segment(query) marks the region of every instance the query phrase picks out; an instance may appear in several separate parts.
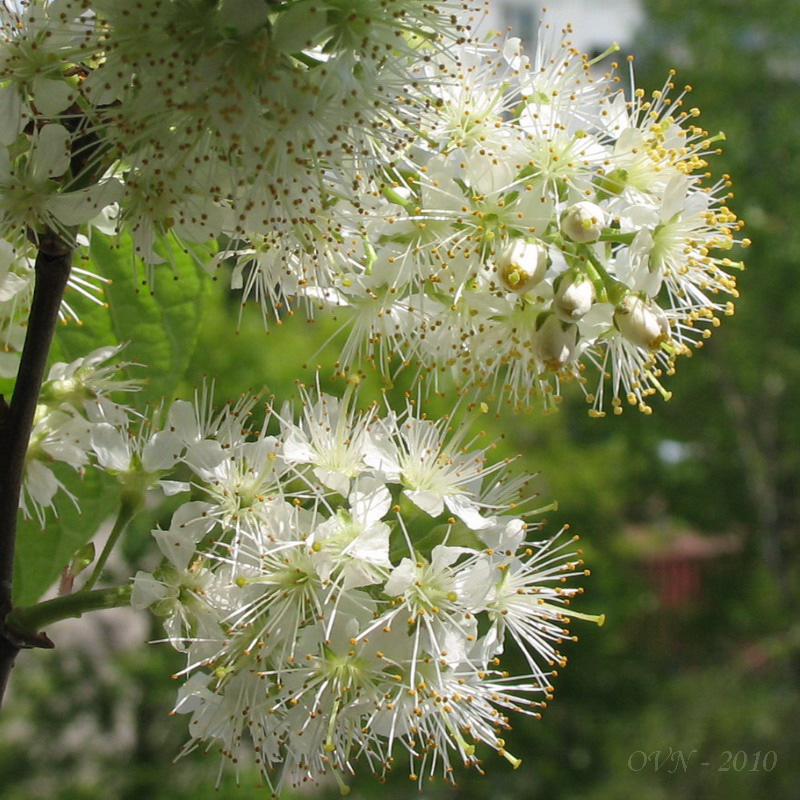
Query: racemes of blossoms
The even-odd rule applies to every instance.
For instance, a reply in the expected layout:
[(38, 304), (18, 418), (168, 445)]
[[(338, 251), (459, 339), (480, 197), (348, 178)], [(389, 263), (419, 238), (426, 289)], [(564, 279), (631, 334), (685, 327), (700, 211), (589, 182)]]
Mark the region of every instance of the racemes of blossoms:
[(466, 6), (456, 0), (425, 2), (418, 0), (295, 0), (283, 4), (266, 0), (27, 0), (0, 5), (0, 238), (14, 246), (14, 258), (23, 258), (52, 235), (71, 247), (107, 229), (132, 238), (135, 254), (150, 265), (166, 260), (157, 243), (166, 236), (184, 246), (223, 238), (263, 270), (259, 292), (276, 279), (283, 295), (327, 272), (328, 250), (338, 248), (340, 219), (330, 211), (340, 203), (356, 214), (364, 187), (378, 166), (410, 142), (421, 99), (405, 91), (415, 79), (413, 65), (466, 39)]
[[(94, 439), (97, 426), (113, 427), (118, 435), (129, 428), (133, 418), (133, 410), (112, 400), (111, 393), (133, 391), (139, 387), (133, 382), (120, 376), (120, 372), (127, 364), (114, 361), (122, 347), (108, 345), (70, 363), (58, 362), (53, 364), (43, 384), (35, 414), (27, 454), (20, 505), (26, 517), (35, 515), (43, 526), (47, 507), (55, 510), (54, 498), (59, 490), (67, 491), (52, 468), (58, 461), (80, 471), (92, 463), (104, 467), (104, 450), (95, 450)], [(70, 494), (71, 501), (77, 504), (77, 499)]]
[(20, 506), (26, 518), (35, 516), (43, 527), (48, 508), (57, 515), (58, 492), (64, 492), (78, 508), (80, 500), (68, 490), (58, 476), (57, 463), (65, 464), (82, 474), (89, 468), (96, 468), (115, 477), (131, 498), (141, 499), (149, 488), (160, 488), (164, 494), (170, 495), (188, 489), (186, 482), (164, 480), (165, 475), (174, 471), (184, 442), (161, 424), (162, 410), (158, 407), (143, 414), (114, 400), (115, 393), (138, 391), (139, 382), (124, 377), (122, 372), (129, 363), (116, 360), (123, 346), (106, 346), (68, 363), (58, 362), (52, 365), (43, 384), (36, 410), (27, 453)]
[(686, 90), (676, 93), (672, 78), (649, 96), (637, 88), (627, 97), (613, 71), (598, 76), (595, 65), (544, 26), (535, 52), (526, 56), (515, 38), (480, 43), (469, 27), (479, 14), (459, 0), (294, 0), (282, 4), (260, 0), (32, 0), (0, 8), (0, 105), (5, 121), (0, 139), (0, 236), (10, 254), (0, 254), (0, 342), (11, 354), (18, 350), (25, 271), (37, 242), (52, 234), (75, 246), (105, 234), (126, 242), (148, 266), (169, 260), (165, 239), (192, 252), (193, 244), (220, 243), (211, 267), (232, 268), (232, 285), (261, 303), (266, 318), (291, 301), (337, 309), (351, 329), (338, 363), (344, 371), (366, 359), (388, 373), (407, 364), (435, 387), (443, 380), (510, 398), (518, 408), (556, 405), (564, 381), (578, 381), (597, 416), (630, 402), (646, 412), (680, 356), (701, 345), (737, 293), (731, 271), (742, 266), (726, 252), (748, 241), (738, 236), (742, 224), (727, 206), (729, 180), (707, 181), (707, 158), (717, 142), (695, 124), (697, 109), (684, 107)]
[[(388, 355), (397, 354), (437, 386), (443, 375), (466, 387), (507, 396), (518, 408), (554, 407), (564, 381), (578, 380), (594, 415), (601, 416), (609, 406), (618, 414), (626, 401), (649, 413), (651, 394), (669, 395), (661, 379), (673, 372), (676, 358), (700, 346), (723, 314), (731, 314), (736, 290), (731, 271), (743, 266), (726, 255), (736, 245), (750, 244), (738, 236), (742, 224), (727, 206), (729, 176), (709, 184), (706, 157), (713, 153), (716, 140), (693, 123), (700, 111), (683, 107), (688, 87), (675, 96), (672, 74), (663, 88), (647, 96), (638, 88), (628, 98), (612, 71), (598, 76), (594, 62), (542, 28), (537, 49), (529, 58), (514, 38), (489, 46), (466, 43), (456, 53), (440, 53), (419, 67), (420, 79), (433, 96), (421, 119), (417, 139), (386, 169), (368, 210), (354, 224), (349, 248), (337, 251), (338, 274), (331, 289), (307, 286), (302, 290), (321, 304), (335, 307), (352, 328), (340, 362), (345, 370), (365, 357), (386, 372), (394, 369)], [(430, 84), (439, 69), (451, 79)]]
[[(217, 748), (235, 763), (251, 752), (274, 789), (332, 775), (342, 787), (360, 759), (379, 777), (394, 768), (408, 771), (413, 780), (438, 773), (451, 782), (455, 764), (480, 765), (481, 746), (496, 750), (515, 766), (521, 761), (505, 749), (504, 736), (514, 713), (537, 716), (551, 697), (553, 675), (566, 661), (557, 648), (569, 636), (565, 626), (568, 616), (587, 617), (568, 608), (580, 590), (570, 580), (585, 574), (574, 539), (560, 534), (542, 539), (525, 478), (508, 475), (509, 461), (489, 462), (490, 449), (465, 438), (464, 428), (451, 432), (449, 419), (433, 422), (409, 407), (402, 413), (354, 412), (349, 391), (344, 398), (305, 394), (299, 420), (287, 406), (250, 431), (250, 400), (211, 414), (208, 403), (174, 402), (164, 429), (182, 444), (176, 455), (190, 476), (191, 495), (174, 513), (168, 528), (152, 531), (165, 560), (158, 569), (135, 575), (132, 604), (163, 616), (168, 640), (187, 657), (175, 711), (189, 716), (190, 741), (185, 749)], [(513, 649), (521, 653), (527, 669), (517, 676), (506, 671), (501, 659)]]

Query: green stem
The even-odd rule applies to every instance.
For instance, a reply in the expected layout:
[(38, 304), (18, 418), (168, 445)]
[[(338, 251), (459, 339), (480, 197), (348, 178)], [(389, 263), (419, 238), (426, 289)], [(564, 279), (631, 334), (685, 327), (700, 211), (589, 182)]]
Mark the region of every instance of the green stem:
[(606, 230), (599, 236), (599, 241), (618, 243), (629, 245), (632, 243), (636, 235), (634, 232), (624, 233), (611, 230)]
[(34, 636), (44, 627), (58, 621), (69, 618), (78, 617), (87, 612), (129, 605), (132, 591), (132, 585), (88, 591), (82, 591), (27, 606), (17, 607), (7, 615), (6, 624), (8, 628), (26, 638)]
[(78, 594), (90, 591), (98, 579), (114, 547), (122, 534), (143, 503), (143, 493), (124, 490), (121, 497), (119, 511), (112, 530), (90, 576)]
[[(598, 292), (598, 298), (606, 300), (617, 305), (629, 291), (625, 285), (608, 274), (605, 268), (592, 251), (591, 247), (581, 245), (580, 254), (586, 258), (585, 267)], [(600, 287), (604, 296), (600, 298)]]
[(581, 268), (588, 276), (594, 286), (597, 299), (601, 302), (605, 302), (608, 300), (606, 284), (603, 278), (602, 272), (598, 271), (594, 262), (587, 254), (585, 261), (582, 263)]
[(408, 213), (413, 214), (417, 206), (417, 202), (411, 199), (405, 198), (389, 186), (382, 186), (382, 194), (391, 202), (404, 208)]

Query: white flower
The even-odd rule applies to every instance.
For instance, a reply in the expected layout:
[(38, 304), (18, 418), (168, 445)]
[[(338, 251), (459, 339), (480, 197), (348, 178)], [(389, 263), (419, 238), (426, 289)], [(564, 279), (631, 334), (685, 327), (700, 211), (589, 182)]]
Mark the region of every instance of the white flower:
[(138, 391), (141, 382), (119, 377), (120, 370), (128, 366), (130, 362), (110, 363), (123, 349), (123, 345), (98, 348), (86, 356), (76, 359), (70, 363), (58, 362), (52, 365), (42, 388), (42, 397), (49, 402), (56, 404), (67, 404), (77, 409), (83, 409), (84, 403), (93, 401), (100, 396), (106, 396), (115, 391)]
[(568, 270), (557, 278), (554, 284), (553, 310), (564, 322), (575, 322), (579, 320), (590, 311), (596, 298), (594, 285), (589, 277), (580, 271)]
[(325, 394), (320, 394), (319, 399), (312, 404), (304, 395), (303, 421), (299, 426), (289, 423), (285, 425), (282, 453), (283, 459), (289, 464), (311, 464), (315, 475), (323, 485), (343, 495), (348, 494), (351, 479), (358, 476), (365, 468), (364, 453), (367, 432), (370, 422), (370, 415), (360, 419), (358, 425), (354, 425), (354, 412), (348, 405), (347, 399), (341, 400)]
[[(550, 690), (550, 672), (542, 670), (542, 665), (562, 667), (565, 663), (556, 650), (565, 635), (564, 624), (571, 613), (566, 606), (581, 591), (572, 587), (564, 589), (562, 579), (582, 574), (582, 561), (573, 553), (563, 553), (571, 540), (560, 540), (558, 535), (549, 540), (529, 545), (527, 554), (520, 557), (503, 555), (496, 558), (496, 580), (489, 594), (486, 606), (493, 621), (493, 627), (487, 635), (488, 640), (501, 646), (505, 632), (509, 632), (525, 656), (537, 681), (545, 689)], [(590, 617), (578, 614), (602, 626), (605, 617)]]
[(582, 200), (566, 209), (561, 218), (561, 230), (572, 241), (580, 243), (587, 243), (596, 241), (600, 236), (606, 224), (606, 213), (601, 207), (594, 203)]
[[(90, 437), (90, 424), (83, 418), (58, 409), (52, 410), (40, 403), (37, 408), (26, 457), (23, 491), (20, 497), (20, 506), (26, 516), (30, 516), (29, 500), (40, 524), (44, 524), (46, 508), (56, 509), (53, 499), (59, 489), (66, 489), (56, 476), (51, 467), (54, 462), (63, 462), (79, 472), (89, 463)], [(75, 497), (67, 492), (72, 502), (77, 504)]]
[(550, 263), (546, 248), (540, 243), (518, 239), (514, 239), (497, 257), (496, 262), (499, 277), (505, 287), (512, 291), (522, 293), (529, 291), (543, 279)]
[[(479, 490), (484, 475), (485, 457), (483, 451), (465, 452), (461, 450), (463, 434), (457, 434), (445, 443), (444, 432), (449, 422), (447, 418), (437, 422), (412, 416), (410, 411), (400, 420), (390, 417), (386, 424), (397, 429), (384, 436), (371, 435), (371, 446), (366, 458), (367, 463), (403, 485), (405, 495), (418, 507), (434, 518), (440, 516), (446, 507), (472, 529), (479, 529), (490, 524), (480, 513)], [(488, 474), (502, 467), (501, 463), (491, 468)]]
[(319, 573), (323, 580), (334, 580), (344, 589), (374, 583), (382, 579), (390, 566), (389, 553), (390, 527), (383, 519), (389, 510), (392, 500), (389, 490), (383, 483), (374, 478), (361, 478), (349, 497), (349, 510), (342, 509), (316, 527), (309, 538)]
[[(508, 727), (511, 712), (535, 714), (550, 691), (551, 662), (561, 663), (556, 641), (564, 636), (565, 605), (579, 590), (561, 582), (580, 574), (573, 554), (553, 542), (526, 542), (527, 531), (535, 527), (520, 514), (527, 480), (505, 477), (503, 463), (487, 465), (487, 449), (472, 450), (461, 431), (446, 439), (450, 419), (435, 422), (407, 413), (380, 419), (375, 408), (357, 414), (351, 388), (344, 400), (303, 392), (304, 420), (296, 425), (287, 406), (276, 420), (281, 434), (268, 437), (269, 419), (258, 432), (224, 422), (233, 409), (211, 415), (209, 395), (196, 398), (194, 411), (181, 404), (168, 418), (192, 445), (181, 458), (193, 472), (194, 499), (178, 507), (167, 530), (152, 532), (166, 561), (155, 572), (136, 574), (133, 603), (163, 616), (170, 644), (187, 654), (175, 711), (190, 714), (190, 743), (217, 741), (234, 760), (244, 756), (248, 738), (258, 747), (260, 768), (274, 788), (316, 779), (332, 770), (342, 783), (362, 754), (379, 775), (389, 770), (396, 745), (409, 754), (411, 777), (416, 780), (421, 770), (438, 770), (449, 780), (455, 763), (477, 763), (479, 745), (486, 744), (517, 766), (520, 760), (507, 752), (497, 727)], [(358, 466), (345, 494), (333, 492), (317, 477), (322, 441), (340, 449), (357, 440)], [(531, 676), (512, 676), (500, 669), (499, 655), (513, 644), (530, 660)], [(226, 440), (223, 460), (203, 467), (190, 455), (203, 443)], [(403, 510), (403, 494), (426, 513), (412, 515)], [(454, 516), (443, 522), (436, 518), (447, 508)]]
[(115, 473), (125, 473), (141, 471), (147, 474), (153, 474), (170, 469), (175, 465), (180, 445), (169, 431), (157, 432), (146, 438), (133, 438), (127, 431), (123, 431), (108, 423), (97, 423), (92, 426), (91, 435), (92, 448), (100, 465), (104, 468)]
[(668, 319), (662, 310), (647, 297), (633, 294), (628, 294), (617, 307), (614, 314), (614, 323), (626, 339), (636, 346), (649, 350), (656, 349), (669, 339), (670, 330)]

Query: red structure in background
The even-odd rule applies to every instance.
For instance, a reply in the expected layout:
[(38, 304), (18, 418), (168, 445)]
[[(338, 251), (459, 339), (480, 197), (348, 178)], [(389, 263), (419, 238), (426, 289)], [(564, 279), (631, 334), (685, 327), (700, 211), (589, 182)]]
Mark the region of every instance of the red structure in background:
[(703, 570), (710, 561), (718, 556), (737, 552), (741, 547), (741, 540), (736, 535), (714, 536), (704, 536), (691, 531), (682, 531), (632, 527), (626, 533), (626, 538), (638, 554), (650, 583), (658, 595), (660, 607), (672, 610), (682, 608), (698, 597), (702, 586)]

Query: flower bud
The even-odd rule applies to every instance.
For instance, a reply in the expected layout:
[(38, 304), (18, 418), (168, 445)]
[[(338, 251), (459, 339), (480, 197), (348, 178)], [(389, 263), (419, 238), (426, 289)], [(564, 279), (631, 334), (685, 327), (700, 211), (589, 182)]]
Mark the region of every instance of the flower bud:
[(669, 339), (670, 331), (669, 322), (663, 310), (644, 294), (629, 294), (617, 306), (614, 313), (614, 324), (623, 336), (634, 345), (650, 350), (655, 350), (664, 342)]
[(544, 312), (537, 317), (535, 346), (538, 357), (546, 367), (555, 370), (559, 369), (572, 359), (578, 340), (578, 329), (576, 325), (563, 322), (552, 312)]
[(578, 270), (570, 269), (560, 275), (554, 283), (554, 291), (553, 308), (560, 319), (566, 322), (576, 322), (590, 310), (595, 300), (595, 291), (592, 283), (588, 276)]
[(606, 215), (602, 208), (594, 203), (583, 201), (571, 205), (563, 214), (561, 220), (561, 229), (563, 234), (573, 241), (579, 243), (589, 243), (597, 240), (605, 227)]
[(530, 290), (542, 280), (550, 264), (550, 260), (544, 245), (536, 242), (519, 239), (514, 239), (505, 247), (496, 260), (497, 271), (502, 285), (508, 290), (522, 294)]

